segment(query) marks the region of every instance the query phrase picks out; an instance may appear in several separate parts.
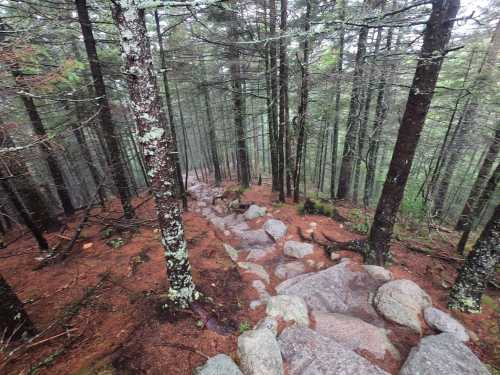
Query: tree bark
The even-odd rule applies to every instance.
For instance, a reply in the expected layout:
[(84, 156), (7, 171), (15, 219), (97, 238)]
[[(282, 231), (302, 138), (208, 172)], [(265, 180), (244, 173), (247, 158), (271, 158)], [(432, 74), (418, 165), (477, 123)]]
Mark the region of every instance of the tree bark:
[(434, 0), (432, 4), (432, 11), (424, 32), (422, 48), (399, 131), (392, 158), (370, 232), (368, 241), (365, 251), (365, 262), (373, 264), (384, 265), (390, 258), (389, 246), (397, 213), (402, 200), (418, 142), (431, 102), (453, 25), (460, 4), (460, 0)]
[(0, 331), (3, 336), (5, 341), (9, 339), (16, 340), (21, 338), (24, 336), (33, 336), (38, 332), (25, 310), (22, 303), (6, 280), (0, 274)]
[[(298, 202), (300, 195), (300, 172), (303, 156), (302, 154), (305, 147), (305, 131), (309, 93), (309, 38), (311, 10), (311, 0), (306, 0), (306, 11), (304, 19), (304, 31), (305, 35), (303, 45), (303, 58), (301, 62), (299, 61), (301, 72), (301, 85), (299, 103), (297, 119), (298, 125), (297, 147), (296, 152), (294, 174), (293, 178), (294, 182), (294, 191), (293, 198), (294, 202)], [(304, 190), (306, 189), (305, 182), (304, 184)], [(305, 170), (304, 172), (304, 179), (305, 177)]]
[(158, 39), (160, 56), (162, 77), (164, 86), (165, 96), (167, 106), (168, 118), (170, 126), (170, 130), (173, 141), (176, 172), (177, 182), (177, 186), (179, 190), (179, 194), (182, 200), (183, 208), (187, 210), (187, 198), (183, 181), (177, 142), (177, 138), (175, 126), (174, 113), (169, 85), (169, 81), (167, 71), (166, 55), (163, 44), (163, 38), (160, 25), (160, 19), (157, 9), (154, 13), (157, 37)]
[(279, 191), (279, 200), (285, 203), (285, 188), (284, 183), (286, 183), (286, 192), (289, 197), (291, 193), (290, 170), (290, 142), (288, 134), (289, 121), (288, 92), (288, 76), (287, 41), (285, 37), (287, 29), (288, 0), (281, 0), (280, 23), (280, 33), (279, 54), (280, 58), (279, 81), (279, 127), (278, 134), (279, 178), (280, 182)]
[(118, 134), (113, 123), (112, 116), (100, 64), (97, 53), (96, 46), (91, 23), (87, 7), (87, 0), (75, 0), (76, 8), (86, 50), (88, 60), (93, 81), (94, 90), (97, 97), (97, 102), (99, 110), (98, 116), (106, 147), (109, 151), (109, 155), (112, 178), (117, 189), (125, 217), (128, 219), (134, 218), (134, 211), (131, 202), (125, 168), (120, 157), (120, 147)]
[(481, 299), (484, 291), (495, 273), (496, 267), (500, 260), (500, 205), (497, 205), (493, 214), (474, 246), (474, 248), (467, 257), (465, 262), (459, 273), (454, 285), (451, 289), (448, 304), (448, 308), (471, 313), (479, 313), (481, 310)]
[(140, 135), (140, 141), (144, 151), (148, 173), (151, 178), (151, 189), (155, 200), (162, 243), (164, 248), (170, 286), (169, 293), (169, 299), (173, 305), (182, 308), (188, 307), (198, 296), (191, 274), (191, 269), (189, 261), (181, 214), (174, 192), (176, 180), (175, 163), (175, 149), (172, 136), (166, 133), (166, 117), (161, 115), (159, 93), (155, 75), (153, 70), (150, 44), (145, 23), (145, 10), (140, 8), (137, 0), (122, 0), (113, 4), (112, 9), (115, 22), (119, 30), (130, 97), (132, 104), (132, 109)]

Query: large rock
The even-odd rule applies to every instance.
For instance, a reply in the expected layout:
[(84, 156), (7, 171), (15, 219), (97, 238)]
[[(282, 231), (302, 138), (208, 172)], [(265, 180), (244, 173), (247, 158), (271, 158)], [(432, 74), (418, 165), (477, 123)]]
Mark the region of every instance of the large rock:
[(260, 300), (265, 302), (268, 301), (271, 296), (270, 295), (267, 291), (265, 284), (260, 280), (254, 280), (252, 283), (252, 287), (256, 290), (259, 296)]
[(421, 327), (420, 316), (424, 308), (432, 306), (432, 302), (430, 296), (412, 281), (402, 279), (389, 282), (380, 287), (375, 297), (374, 302), (377, 309), (384, 317), (401, 325), (406, 326), (421, 334)]
[(276, 288), (277, 294), (296, 295), (302, 297), (311, 310), (352, 315), (378, 326), (383, 326), (384, 322), (378, 315), (371, 303), (371, 298), (376, 292), (381, 283), (371, 277), (360, 267), (360, 270), (355, 269), (350, 262), (343, 262), (318, 272), (300, 275), (280, 283)]
[(284, 371), (282, 359), (279, 346), (274, 333), (270, 329), (264, 328), (248, 331), (238, 337), (237, 351), (240, 361), (240, 367), (245, 375), (284, 375)]
[(282, 221), (274, 219), (269, 219), (264, 223), (263, 228), (274, 240), (278, 240), (284, 236), (287, 232), (287, 227)]
[(276, 248), (273, 246), (258, 246), (251, 248), (247, 256), (246, 260), (251, 261), (261, 260), (262, 259), (268, 256), (274, 252), (275, 252)]
[(363, 268), (366, 270), (369, 275), (377, 280), (385, 282), (390, 281), (392, 278), (392, 273), (388, 270), (383, 267), (378, 266), (374, 265), (363, 265)]
[(448, 314), (440, 310), (433, 307), (429, 307), (424, 310), (424, 318), (427, 324), (431, 327), (441, 332), (448, 333), (455, 335), (458, 340), (465, 342), (469, 340), (469, 336), (464, 326)]
[(418, 345), (412, 349), (408, 357), (399, 374), (405, 375), (490, 375), (488, 370), (466, 345), (456, 339), (455, 335), (444, 333), (438, 335), (428, 336), (422, 339)]
[(284, 360), (288, 363), (288, 375), (389, 375), (388, 373), (374, 365), (364, 358), (354, 352), (344, 347), (332, 339), (321, 335), (311, 329), (303, 327), (292, 326), (284, 329), (279, 338), (279, 343)]
[(251, 220), (265, 215), (266, 213), (266, 209), (265, 207), (261, 207), (257, 205), (251, 205), (245, 212), (244, 214), (243, 214), (246, 220)]
[(286, 322), (295, 321), (298, 325), (305, 326), (309, 325), (308, 309), (306, 304), (303, 299), (297, 296), (280, 295), (269, 298), (267, 304), (266, 314), (272, 317), (281, 318)]
[(304, 273), (305, 272), (305, 268), (304, 264), (300, 261), (292, 261), (294, 262), (283, 263), (278, 265), (275, 270), (275, 275), (279, 278), (283, 280), (283, 279), (287, 279)]
[(395, 359), (399, 360), (400, 356), (398, 351), (391, 342), (387, 336), (387, 330), (377, 327), (362, 320), (354, 317), (336, 313), (313, 312), (313, 318), (316, 322), (315, 329), (320, 334), (331, 338), (345, 347), (354, 350), (364, 350), (372, 354), (376, 359), (383, 359), (387, 351)]
[(291, 257), (298, 258), (302, 258), (308, 255), (313, 254), (314, 248), (312, 244), (302, 242), (294, 241), (287, 241), (284, 245), (284, 253), (289, 256)]
[(269, 275), (265, 269), (264, 268), (264, 267), (258, 264), (250, 262), (237, 262), (238, 266), (243, 269), (253, 274), (263, 280), (267, 283), (269, 283), (270, 279), (269, 280)]
[(194, 375), (244, 375), (230, 357), (224, 354), (219, 354), (207, 360), (206, 364), (200, 367), (196, 368), (193, 372)]
[[(265, 230), (261, 229), (255, 230), (243, 230), (232, 228), (232, 232), (241, 240), (243, 246), (247, 248), (254, 246), (271, 246), (273, 243), (272, 239), (268, 235)], [(247, 225), (245, 223), (241, 224)]]
[(278, 322), (275, 318), (268, 316), (266, 316), (258, 322), (254, 328), (255, 329), (261, 329), (263, 328), (271, 330), (274, 334), (276, 336), (278, 332)]

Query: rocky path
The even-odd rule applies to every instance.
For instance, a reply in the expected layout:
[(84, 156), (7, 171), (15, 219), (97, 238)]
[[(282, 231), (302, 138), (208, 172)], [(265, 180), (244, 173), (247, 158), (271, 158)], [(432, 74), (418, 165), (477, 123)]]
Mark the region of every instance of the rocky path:
[[(398, 374), (411, 375), (451, 374), (458, 375), (485, 375), (490, 373), (464, 343), (470, 339), (466, 329), (448, 314), (432, 307), (431, 298), (413, 281), (401, 279), (393, 280), (390, 271), (380, 267), (359, 265), (347, 259), (339, 259), (337, 264), (318, 271), (306, 272), (312, 265), (303, 259), (317, 250), (311, 244), (288, 239), (286, 224), (272, 217), (265, 208), (253, 205), (243, 214), (226, 214), (221, 206), (212, 206), (213, 198), (222, 192), (203, 183), (192, 181), (189, 190), (196, 200), (193, 209), (201, 214), (228, 238), (237, 239), (238, 247), (224, 242), (224, 249), (239, 268), (241, 273), (252, 275), (251, 285), (259, 297), (249, 304), (252, 309), (265, 306), (265, 317), (252, 329), (238, 336), (238, 365), (227, 355), (221, 354), (209, 359), (205, 365), (195, 370), (194, 374), (205, 375), (328, 375), (380, 375), (389, 373), (377, 366), (382, 361), (400, 361), (400, 354), (389, 338), (390, 329), (397, 325), (407, 327), (421, 335), (423, 322), (442, 333), (425, 337), (412, 350), (400, 369)], [(282, 280), (277, 286), (271, 287), (270, 278)], [(255, 228), (256, 218), (263, 218), (262, 224)], [(278, 325), (282, 328), (278, 336)]]

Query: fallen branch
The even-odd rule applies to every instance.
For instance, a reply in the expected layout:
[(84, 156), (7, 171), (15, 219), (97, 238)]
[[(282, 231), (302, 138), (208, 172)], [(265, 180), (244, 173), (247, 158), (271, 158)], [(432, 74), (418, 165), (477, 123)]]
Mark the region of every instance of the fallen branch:
[(424, 254), (430, 257), (447, 261), (456, 262), (464, 262), (464, 258), (458, 258), (440, 254), (436, 254), (431, 252), (428, 250), (409, 244), (405, 244), (405, 247), (409, 250), (420, 253)]
[(32, 348), (34, 347), (55, 339), (65, 335), (68, 335), (69, 333), (77, 330), (76, 328), (71, 328), (73, 329), (66, 330), (66, 331), (53, 336), (39, 341), (31, 344), (27, 346), (27, 349)]

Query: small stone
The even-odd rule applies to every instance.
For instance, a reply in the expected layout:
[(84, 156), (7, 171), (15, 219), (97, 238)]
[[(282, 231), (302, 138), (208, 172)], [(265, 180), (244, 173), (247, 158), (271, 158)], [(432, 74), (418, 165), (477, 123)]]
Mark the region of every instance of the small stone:
[(283, 280), (283, 279), (287, 279), (304, 273), (305, 272), (305, 268), (304, 264), (300, 261), (294, 261), (292, 262), (291, 262), (280, 264), (276, 267), (275, 271), (275, 275), (279, 278)]
[(87, 250), (93, 247), (93, 243), (89, 242), (90, 243), (85, 243), (82, 247), (83, 250)]
[(262, 259), (273, 253), (276, 249), (274, 246), (268, 246), (266, 247), (256, 247), (251, 249), (248, 254), (246, 260), (251, 261), (261, 260)]
[(238, 266), (243, 269), (255, 275), (263, 280), (268, 284), (270, 280), (269, 275), (265, 269), (264, 268), (264, 267), (258, 264), (250, 262), (237, 262)]
[(330, 259), (333, 261), (337, 261), (341, 259), (341, 257), (338, 253), (332, 252), (330, 255)]
[(249, 305), (250, 309), (254, 310), (260, 306), (261, 304), (262, 306), (262, 301), (258, 300), (255, 300), (251, 301)]
[(465, 342), (469, 340), (469, 336), (464, 326), (448, 314), (436, 308), (432, 307), (429, 307), (424, 310), (424, 318), (427, 324), (431, 327), (441, 332), (448, 333), (455, 335), (459, 341)]
[(374, 265), (363, 265), (363, 267), (371, 277), (377, 280), (386, 282), (391, 280), (392, 278), (392, 273), (388, 270), (383, 267), (378, 266)]
[(276, 318), (281, 317), (285, 322), (294, 321), (301, 326), (308, 326), (309, 324), (308, 308), (304, 300), (298, 296), (284, 295), (279, 295), (277, 296), (273, 296), (268, 300), (267, 305), (266, 314)]
[(287, 227), (282, 221), (274, 219), (269, 219), (264, 223), (263, 228), (274, 240), (278, 240), (287, 234)]
[(260, 300), (266, 302), (271, 297), (266, 288), (264, 284), (261, 280), (254, 280), (252, 283), (252, 287), (256, 290), (259, 296)]
[(238, 252), (235, 248), (228, 244), (225, 244), (224, 242), (223, 246), (226, 252), (233, 261), (236, 262), (238, 261)]
[(387, 319), (412, 329), (420, 334), (422, 330), (419, 316), (425, 308), (432, 306), (431, 297), (412, 281), (402, 279), (387, 282), (379, 288), (374, 299), (374, 303), (378, 311)]
[(287, 241), (284, 246), (284, 253), (289, 256), (296, 258), (302, 258), (308, 255), (309, 255), (313, 254), (314, 248), (312, 244), (305, 243), (296, 241)]
[(412, 349), (408, 357), (400, 371), (399, 375), (483, 375), (491, 375), (485, 366), (466, 345), (456, 339), (456, 336), (446, 333), (442, 333), (438, 335), (424, 337), (417, 346)]
[(245, 375), (284, 375), (283, 363), (279, 346), (274, 333), (265, 327), (260, 329), (247, 331), (238, 337), (237, 351), (240, 361), (240, 365), (242, 370)]
[(306, 264), (310, 267), (314, 267), (315, 265), (315, 261), (311, 259), (307, 259), (306, 262)]
[(258, 329), (265, 328), (271, 330), (274, 334), (276, 337), (278, 330), (278, 323), (276, 319), (270, 316), (266, 316), (257, 323), (254, 329)]
[(196, 368), (193, 372), (194, 375), (244, 375), (233, 361), (230, 357), (224, 354), (219, 354), (207, 360), (207, 362), (203, 366)]
[[(244, 246), (248, 247), (247, 248), (255, 246), (272, 246), (273, 242), (265, 230), (261, 229), (255, 230), (241, 230), (232, 228), (232, 232), (238, 237), (240, 238)], [(242, 223), (245, 224), (247, 223)]]
[(261, 207), (257, 205), (251, 205), (245, 212), (244, 214), (243, 214), (246, 220), (252, 220), (258, 217), (264, 216), (265, 215), (267, 210), (265, 207)]
[(324, 268), (325, 264), (324, 262), (318, 262), (316, 265), (316, 269), (319, 270)]

